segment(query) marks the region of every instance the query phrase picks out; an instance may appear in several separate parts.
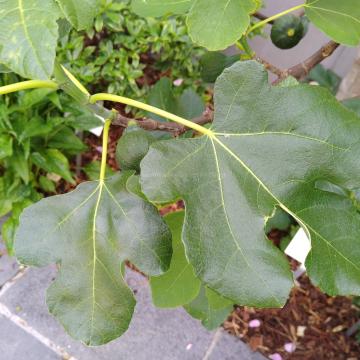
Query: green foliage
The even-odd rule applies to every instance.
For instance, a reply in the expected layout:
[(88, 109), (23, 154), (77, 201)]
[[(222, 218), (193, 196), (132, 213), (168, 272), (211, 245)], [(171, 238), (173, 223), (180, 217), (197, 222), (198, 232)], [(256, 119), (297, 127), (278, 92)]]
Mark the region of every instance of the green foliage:
[(101, 0), (57, 0), (58, 5), (64, 14), (66, 18), (77, 30), (81, 30), (86, 29), (92, 26), (93, 20), (96, 15), (101, 2)]
[[(10, 219), (3, 225), (2, 233), (10, 253), (12, 252), (13, 234), (18, 223), (18, 217), (24, 206), (37, 201), (42, 197), (42, 193), (55, 193), (56, 184), (53, 179), (57, 177), (57, 182), (62, 178), (69, 182), (75, 183), (71, 173), (68, 158), (85, 150), (87, 148), (74, 133), (78, 128), (77, 119), (85, 117), (80, 124), (80, 129), (84, 128), (87, 122), (94, 123), (94, 116), (88, 112), (81, 110), (66, 98), (61, 96), (52, 90), (44, 89), (38, 89), (30, 91), (1, 97), (0, 104), (0, 216), (13, 212)], [(1, 82), (17, 81), (17, 76), (10, 75), (2, 75)]]
[(198, 295), (192, 302), (184, 306), (185, 310), (193, 317), (197, 319), (201, 320), (202, 324), (209, 330), (213, 330), (221, 325), (233, 309), (233, 305), (231, 301), (227, 299), (222, 297), (218, 294), (207, 287), (202, 286)]
[[(355, 245), (359, 242), (360, 220), (359, 215), (351, 201), (315, 188), (316, 181), (325, 178), (338, 185), (350, 188), (358, 186), (357, 139), (360, 128), (359, 120), (354, 114), (345, 110), (330, 94), (319, 87), (302, 85), (287, 87), (269, 87), (266, 72), (255, 62), (241, 62), (225, 70), (215, 85), (215, 119), (212, 126), (213, 136), (205, 136), (195, 139), (170, 140), (155, 143), (142, 162), (141, 181), (145, 195), (153, 202), (168, 202), (178, 198), (184, 199), (187, 212), (183, 233), (183, 239), (189, 259), (200, 279), (214, 290), (240, 304), (264, 307), (282, 306), (285, 302), (292, 284), (292, 277), (284, 256), (265, 239), (263, 219), (271, 215), (275, 206), (279, 206), (305, 227), (311, 236), (312, 249), (306, 263), (308, 272), (313, 282), (329, 294), (360, 294), (360, 288), (359, 247)], [(347, 236), (344, 240), (341, 224), (347, 224)], [(198, 208), (207, 210), (206, 218)], [(335, 123), (337, 131), (331, 131)], [(337, 267), (334, 272), (330, 264)], [(239, 288), (233, 284), (242, 284)]]
[(116, 152), (116, 158), (118, 163), (122, 170), (135, 170), (136, 172), (140, 172), (140, 163), (141, 161), (147, 153), (151, 144), (157, 139), (148, 132), (137, 127), (136, 126), (134, 130), (131, 126), (122, 136), (118, 142)]
[[(266, 71), (255, 61), (233, 63), (238, 59), (216, 52), (208, 52), (191, 44), (190, 40), (211, 50), (221, 50), (236, 43), (249, 59), (255, 57), (246, 39), (261, 33), (265, 21), (253, 26), (250, 17), (262, 5), (260, 0), (163, 0), (132, 0), (132, 9), (142, 16), (168, 16), (158, 20), (140, 17), (131, 11), (130, 0), (21, 0), (17, 3), (4, 0), (0, 12), (0, 68), (6, 83), (15, 82), (12, 70), (25, 77), (47, 79), (54, 76), (57, 84), (71, 99), (52, 90), (40, 89), (1, 98), (0, 109), (0, 216), (13, 211), (1, 230), (11, 253), (15, 236), (16, 255), (23, 264), (38, 266), (57, 263), (59, 272), (47, 295), (48, 307), (72, 336), (90, 345), (104, 344), (123, 334), (129, 325), (135, 304), (134, 296), (124, 281), (124, 262), (129, 261), (149, 276), (154, 303), (161, 307), (182, 306), (209, 329), (219, 326), (235, 304), (262, 307), (279, 307), (285, 303), (293, 283), (292, 273), (283, 251), (294, 231), (301, 225), (311, 238), (312, 249), (306, 261), (307, 271), (313, 282), (330, 295), (360, 295), (360, 247), (359, 132), (358, 103), (352, 100), (340, 105), (328, 90), (299, 83), (290, 76), (275, 87), (269, 85)], [(90, 163), (82, 169), (93, 181), (81, 184), (71, 193), (38, 201), (44, 193), (54, 193), (59, 179), (75, 184), (69, 164), (70, 157), (87, 149), (73, 131), (90, 129), (107, 119), (103, 144), (107, 141), (109, 125), (115, 116), (108, 103), (98, 104), (100, 100), (115, 101), (147, 111), (146, 115), (160, 122), (168, 121), (164, 116), (192, 129), (177, 137), (157, 131), (148, 133), (138, 128), (128, 129), (117, 146), (117, 159), (123, 172), (115, 174), (106, 164), (107, 149), (103, 146), (103, 161)], [(356, 0), (308, 0), (302, 6), (310, 20), (334, 40), (356, 46), (360, 39), (360, 11)], [(298, 43), (306, 31), (306, 20), (282, 13), (273, 17), (272, 39), (280, 48), (288, 48)], [(205, 103), (197, 93), (203, 91), (199, 75), (209, 82), (216, 82), (214, 90), (215, 119), (208, 129), (190, 121), (204, 112)], [(318, 66), (308, 76), (335, 93), (340, 79)], [(176, 212), (161, 219), (156, 206), (184, 199), (186, 212)], [(265, 233), (274, 227), (291, 231), (277, 249), (267, 238)], [(92, 93), (106, 90), (122, 96), (100, 94), (93, 96), (65, 69), (70, 69)], [(124, 97), (147, 98), (148, 105)], [(2, 87), (0, 93), (8, 93), (10, 87)], [(57, 44), (58, 62), (54, 58)]]
[(199, 293), (201, 284), (199, 279), (196, 278), (193, 268), (188, 262), (185, 253), (184, 245), (182, 243), (181, 235), (184, 217), (184, 211), (171, 213), (166, 216), (165, 220), (172, 233), (172, 240), (173, 254), (169, 269), (165, 274), (158, 277), (153, 277), (150, 279), (150, 283), (152, 294), (152, 298), (155, 305), (159, 307), (175, 307), (185, 305), (191, 302)]
[(235, 43), (241, 37), (248, 27), (250, 23), (250, 18), (249, 14), (255, 12), (256, 8), (256, 3), (252, 0), (219, 0), (215, 1), (201, 0), (195, 0), (190, 10), (187, 20), (188, 27), (190, 36), (194, 42), (213, 51), (225, 49)]
[(221, 50), (231, 45), (239, 39), (246, 30), (250, 23), (250, 18), (249, 14), (255, 12), (259, 5), (258, 1), (250, 0), (245, 0), (241, 1), (235, 0), (220, 0), (216, 1), (198, 0), (191, 0), (176, 4), (174, 0), (166, 0), (161, 2), (161, 6), (158, 1), (149, 1), (133, 0), (133, 10), (140, 15), (145, 16), (161, 16), (173, 12), (184, 13), (188, 10), (187, 21), (190, 36), (194, 42), (211, 50)]
[(280, 208), (277, 208), (273, 216), (266, 221), (265, 233), (269, 233), (272, 229), (282, 230), (284, 231), (288, 229), (292, 223), (291, 216)]
[(86, 86), (90, 87), (95, 92), (106, 91), (136, 98), (144, 99), (150, 87), (160, 74), (167, 73), (172, 80), (183, 79), (182, 89), (190, 86), (197, 90), (198, 86), (197, 82), (200, 73), (197, 58), (202, 55), (204, 51), (192, 45), (187, 33), (184, 21), (180, 18), (171, 18), (158, 21), (154, 19), (147, 19), (141, 18), (130, 11), (129, 1), (111, 0), (101, 7), (93, 28), (84, 33), (73, 31), (63, 38), (58, 49), (58, 60), (72, 71), (77, 78)]
[(304, 26), (304, 21), (306, 22), (308, 20), (304, 20), (303, 21), (304, 17), (301, 18), (292, 14), (288, 14), (276, 20), (273, 25), (271, 29), (271, 39), (274, 44), (278, 47), (282, 49), (288, 49), (292, 48), (298, 44), (306, 34), (306, 26)]
[(53, 68), (58, 33), (57, 18), (61, 15), (54, 0), (6, 0), (1, 2), (0, 21), (1, 32), (0, 39), (0, 62), (23, 77), (45, 79), (50, 78)]
[[(196, 117), (201, 115), (205, 109), (205, 105), (204, 102), (200, 96), (190, 88), (183, 91), (181, 95), (177, 95), (172, 84), (168, 78), (162, 78), (149, 92), (146, 102), (153, 106), (158, 107), (167, 111), (191, 120)], [(163, 121), (167, 121), (167, 120), (157, 115), (147, 113), (148, 116), (156, 120)]]
[(319, 85), (329, 89), (330, 92), (335, 95), (337, 92), (341, 82), (341, 78), (333, 71), (329, 69), (326, 69), (323, 65), (319, 64), (311, 70), (308, 76), (308, 80), (316, 81)]
[(239, 60), (239, 55), (227, 56), (220, 52), (208, 52), (200, 58), (201, 70), (201, 77), (205, 82), (214, 83), (219, 76), (220, 76), (224, 69), (230, 66)]
[(352, 46), (358, 45), (360, 38), (360, 8), (358, 0), (346, 0), (342, 1), (336, 0), (306, 0), (305, 12), (311, 22), (331, 38), (340, 43)]
[[(92, 161), (84, 166), (83, 169), (89, 180), (94, 181), (98, 180), (101, 167), (101, 165), (100, 161)], [(107, 164), (106, 169), (106, 173), (105, 173), (107, 178), (113, 176), (115, 173)]]
[[(17, 257), (21, 263), (34, 266), (42, 266), (55, 262), (61, 264), (56, 280), (49, 288), (47, 294), (47, 302), (50, 312), (55, 315), (73, 337), (89, 345), (98, 345), (106, 343), (118, 337), (125, 332), (131, 319), (135, 303), (132, 292), (127, 286), (120, 271), (120, 266), (123, 261), (130, 260), (141, 270), (150, 275), (159, 275), (168, 269), (171, 257), (171, 238), (168, 230), (154, 207), (127, 190), (127, 181), (132, 175), (131, 171), (116, 175), (105, 181), (88, 182), (80, 185), (76, 190), (65, 195), (44, 199), (25, 210), (20, 219), (20, 227), (16, 234), (15, 248)], [(41, 219), (37, 226), (33, 225), (33, 218)]]
[(353, 99), (349, 99), (345, 100), (342, 102), (344, 106), (345, 106), (349, 109), (353, 111), (360, 117), (360, 99), (358, 98), (351, 98)]
[(151, 16), (158, 17), (167, 14), (167, 13), (182, 14), (188, 11), (194, 1), (192, 0), (184, 0), (179, 2), (178, 0), (163, 0), (160, 2), (157, 0), (146, 0), (148, 1), (140, 0), (132, 0), (132, 10), (141, 16)]

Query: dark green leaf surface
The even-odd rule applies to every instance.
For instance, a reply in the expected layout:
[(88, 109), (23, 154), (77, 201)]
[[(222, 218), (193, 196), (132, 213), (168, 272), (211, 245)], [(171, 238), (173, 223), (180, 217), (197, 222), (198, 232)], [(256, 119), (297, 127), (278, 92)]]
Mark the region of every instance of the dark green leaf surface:
[(359, 141), (360, 123), (356, 115), (342, 107), (327, 91), (319, 87), (304, 85), (285, 87), (270, 87), (267, 74), (259, 64), (253, 61), (234, 64), (221, 75), (215, 86), (215, 120), (212, 127), (214, 135), (191, 139), (163, 141), (153, 144), (142, 163), (142, 187), (145, 194), (151, 201), (164, 203), (182, 197), (187, 205), (183, 237), (188, 256), (197, 276), (214, 290), (240, 304), (263, 307), (283, 306), (293, 282), (286, 257), (265, 238), (264, 223), (277, 205), (293, 216), (311, 235), (312, 249), (306, 261), (307, 270), (314, 283), (330, 294), (360, 294), (360, 248), (359, 243), (360, 217), (351, 201), (316, 188), (316, 181), (325, 180), (349, 189), (358, 188), (360, 183)]
[(201, 321), (204, 327), (205, 327), (209, 330), (215, 329), (221, 325), (233, 309), (233, 305), (231, 301), (222, 297), (218, 294), (207, 287), (201, 286), (200, 292), (196, 298), (190, 303), (184, 306), (185, 310), (193, 317)]
[(327, 35), (336, 41), (347, 45), (354, 46), (358, 45), (360, 41), (360, 8), (358, 0), (307, 0), (305, 10), (306, 14), (311, 21)]
[[(90, 162), (83, 167), (83, 170), (86, 174), (89, 180), (94, 181), (96, 181), (99, 177), (99, 175), (101, 167), (101, 161), (97, 160)], [(110, 167), (108, 164), (106, 167), (106, 177), (110, 177), (114, 175), (115, 173)]]
[(202, 67), (201, 76), (203, 80), (210, 83), (214, 83), (219, 75), (223, 72), (224, 69), (230, 66), (239, 60), (239, 55), (230, 56), (226, 56), (226, 55), (220, 52), (208, 52), (203, 56), (201, 57), (200, 62)]
[(47, 0), (1, 0), (0, 19), (0, 62), (22, 76), (28, 78), (48, 79), (51, 75), (53, 70), (58, 33), (58, 29), (57, 20), (59, 16), (59, 11), (55, 2)]
[(202, 99), (194, 90), (190, 89), (186, 89), (179, 98), (178, 103), (177, 110), (176, 114), (190, 120), (199, 116), (205, 111), (205, 105)]
[(352, 99), (347, 99), (343, 101), (342, 102), (343, 105), (349, 109), (353, 111), (360, 117), (360, 98), (350, 98)]
[(169, 269), (166, 273), (158, 277), (153, 277), (150, 279), (150, 283), (153, 301), (156, 306), (168, 308), (180, 306), (184, 305), (190, 302), (198, 295), (201, 284), (199, 280), (195, 276), (193, 268), (187, 260), (181, 238), (181, 234), (184, 217), (184, 211), (171, 213), (166, 216), (165, 220), (172, 233), (172, 238), (173, 254)]
[(22, 264), (38, 266), (54, 263), (61, 265), (56, 279), (47, 291), (47, 303), (51, 312), (73, 337), (89, 345), (101, 345), (119, 337), (127, 328), (132, 315), (135, 302), (132, 292), (127, 286), (120, 271), (122, 261), (129, 260), (146, 273), (152, 275), (159, 275), (168, 268), (171, 255), (170, 233), (154, 207), (126, 190), (126, 183), (132, 172), (120, 173), (102, 183), (98, 181), (83, 183), (73, 192), (63, 195), (47, 198), (26, 209), (20, 219), (20, 225), (16, 234), (15, 247), (16, 255)]
[[(171, 80), (166, 77), (162, 77), (156, 84), (149, 92), (147, 100), (147, 103), (151, 105), (170, 112), (176, 113), (177, 109), (177, 102), (173, 92), (173, 86)], [(166, 121), (168, 120), (156, 115), (150, 113), (146, 114), (151, 118), (161, 121)]]
[(77, 30), (81, 30), (89, 28), (93, 23), (95, 17), (100, 6), (100, 0), (56, 0), (67, 19)]
[(156, 140), (150, 133), (142, 129), (130, 129), (130, 130), (123, 134), (121, 138), (119, 139), (116, 150), (116, 159), (118, 163), (122, 170), (134, 170), (138, 172), (140, 171), (140, 163), (143, 158), (147, 153), (151, 144)]
[(337, 92), (341, 82), (341, 78), (333, 71), (330, 69), (326, 69), (323, 65), (319, 64), (311, 70), (308, 77), (312, 80), (317, 82), (319, 85), (328, 88), (335, 96)]

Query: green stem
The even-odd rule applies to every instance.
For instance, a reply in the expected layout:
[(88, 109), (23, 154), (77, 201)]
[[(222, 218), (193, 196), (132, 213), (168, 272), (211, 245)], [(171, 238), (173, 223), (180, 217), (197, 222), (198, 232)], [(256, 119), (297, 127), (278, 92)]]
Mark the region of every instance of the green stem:
[(111, 123), (111, 119), (107, 119), (105, 122), (103, 131), (103, 135), (102, 154), (101, 164), (100, 175), (100, 182), (103, 182), (105, 178), (106, 174), (107, 155), (108, 151), (108, 146), (109, 130)]
[(259, 22), (258, 22), (251, 27), (250, 27), (246, 33), (246, 35), (247, 35), (256, 29), (263, 26), (268, 23), (281, 17), (289, 13), (307, 6), (305, 2), (304, 4), (299, 5), (288, 9), (284, 11), (274, 15), (266, 19)]
[(0, 95), (8, 94), (10, 93), (28, 89), (43, 88), (58, 89), (58, 85), (54, 82), (52, 81), (32, 80), (28, 80), (30, 81), (26, 81), (13, 84), (0, 87)]
[(200, 125), (185, 119), (173, 114), (150, 105), (145, 104), (141, 102), (124, 97), (110, 94), (103, 93), (99, 93), (91, 96), (89, 101), (92, 105), (98, 101), (109, 101), (121, 103), (127, 105), (134, 107), (153, 113), (157, 115), (168, 119), (194, 130), (205, 135), (212, 137), (214, 134), (211, 130), (204, 127)]
[(250, 46), (247, 41), (246, 37), (242, 37), (237, 43), (238, 48), (242, 48), (245, 52), (247, 56), (251, 59), (255, 56), (255, 53)]

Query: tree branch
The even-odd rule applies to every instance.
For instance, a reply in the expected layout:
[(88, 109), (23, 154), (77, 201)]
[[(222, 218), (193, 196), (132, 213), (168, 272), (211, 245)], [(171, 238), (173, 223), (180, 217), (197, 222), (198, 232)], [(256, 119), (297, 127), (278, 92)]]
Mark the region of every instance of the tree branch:
[[(259, 12), (256, 12), (252, 15), (255, 17), (260, 20), (265, 20), (269, 17)], [(267, 24), (273, 24), (274, 22), (275, 21), (271, 21)]]
[(333, 41), (329, 41), (326, 45), (323, 46), (306, 60), (286, 70), (282, 71), (282, 73), (279, 77), (274, 83), (275, 84), (279, 83), (280, 81), (289, 76), (293, 76), (295, 78), (299, 80), (307, 76), (311, 69), (333, 54), (335, 50), (339, 47), (340, 44)]
[[(153, 119), (149, 118), (135, 119), (129, 118), (118, 113), (115, 120), (111, 124), (124, 127), (128, 127), (129, 122), (135, 122), (140, 127), (145, 130), (152, 131), (157, 130), (169, 132), (173, 133), (176, 136), (178, 136), (190, 129), (182, 125), (172, 122), (165, 122), (157, 121)], [(202, 115), (198, 117), (191, 120), (191, 121), (200, 125), (203, 125), (212, 121), (213, 119), (213, 111), (207, 108)]]
[(258, 57), (254, 57), (255, 60), (263, 65), (264, 65), (265, 69), (268, 70), (279, 77), (281, 77), (283, 74), (283, 70), (282, 70), (278, 68), (274, 65), (263, 59)]

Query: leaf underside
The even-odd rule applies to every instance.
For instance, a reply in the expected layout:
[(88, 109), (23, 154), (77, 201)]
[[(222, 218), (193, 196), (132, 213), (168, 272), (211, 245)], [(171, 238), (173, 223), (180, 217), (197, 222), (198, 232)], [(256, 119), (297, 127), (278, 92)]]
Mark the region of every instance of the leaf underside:
[(360, 180), (359, 144), (360, 122), (356, 115), (342, 107), (326, 89), (304, 85), (285, 87), (270, 87), (266, 71), (255, 61), (235, 63), (218, 78), (215, 88), (215, 118), (212, 128), (215, 136), (203, 136), (199, 138), (163, 141), (153, 144), (142, 163), (141, 180), (144, 193), (153, 202), (166, 202), (181, 198), (185, 200), (186, 210), (183, 238), (188, 256), (197, 276), (211, 288), (239, 304), (262, 307), (278, 307), (284, 305), (293, 282), (289, 266), (283, 254), (265, 238), (264, 227), (265, 219), (272, 215), (277, 205), (290, 214), (311, 234), (312, 249), (306, 261), (307, 270), (313, 282), (330, 295), (341, 294), (360, 294), (360, 248), (359, 244), (360, 218), (350, 199), (317, 189), (316, 182), (325, 180), (350, 190), (359, 188)]
[(50, 311), (62, 324), (70, 335), (88, 345), (99, 345), (104, 344), (118, 337), (125, 332), (131, 319), (135, 303), (132, 291), (127, 287), (120, 270), (123, 260), (129, 260), (146, 273), (152, 275), (159, 275), (168, 268), (171, 256), (171, 235), (167, 227), (159, 216), (155, 208), (127, 190), (127, 181), (132, 177), (132, 172), (126, 172), (112, 177), (104, 182), (97, 181), (84, 183), (71, 193), (44, 199), (25, 210), (20, 219), (20, 225), (16, 234), (15, 245), (16, 255), (21, 263), (34, 266), (42, 266), (53, 263), (59, 263), (60, 269), (55, 281), (49, 288), (47, 294), (47, 302)]

